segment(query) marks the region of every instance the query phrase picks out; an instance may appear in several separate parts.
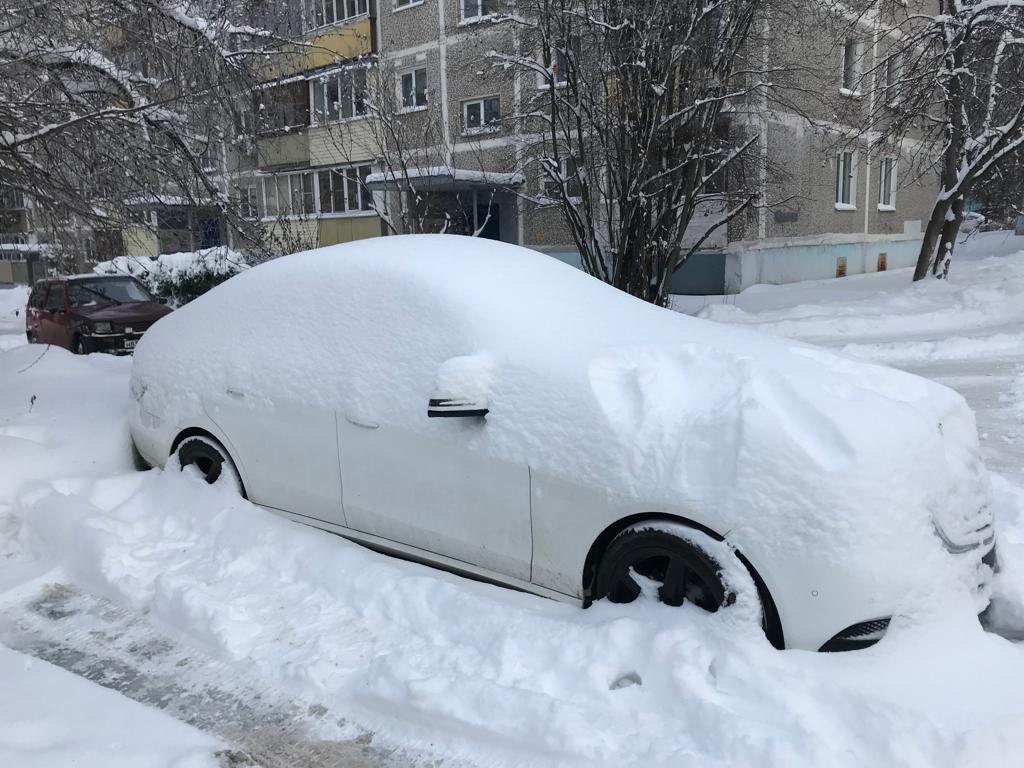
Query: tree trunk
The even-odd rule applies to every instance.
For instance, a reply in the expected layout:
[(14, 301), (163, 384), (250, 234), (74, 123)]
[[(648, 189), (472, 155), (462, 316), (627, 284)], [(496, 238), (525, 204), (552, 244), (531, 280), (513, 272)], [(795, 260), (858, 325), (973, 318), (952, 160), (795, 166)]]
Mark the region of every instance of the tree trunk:
[(941, 232), (941, 236), (933, 267), (933, 275), (941, 280), (947, 277), (957, 234), (963, 219), (963, 209), (964, 201), (962, 196), (958, 196), (953, 202), (951, 207), (952, 217), (946, 215)]
[(923, 279), (928, 275), (933, 262), (937, 257), (937, 249), (944, 229), (946, 213), (949, 209), (949, 202), (937, 200), (925, 230), (913, 279), (915, 282)]

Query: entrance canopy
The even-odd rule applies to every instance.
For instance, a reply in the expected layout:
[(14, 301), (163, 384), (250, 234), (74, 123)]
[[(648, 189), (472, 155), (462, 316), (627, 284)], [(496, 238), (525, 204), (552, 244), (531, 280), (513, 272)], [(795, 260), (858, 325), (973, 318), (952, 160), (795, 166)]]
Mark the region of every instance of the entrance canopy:
[(498, 188), (511, 188), (520, 186), (525, 182), (522, 174), (451, 168), (446, 166), (423, 168), (410, 168), (404, 171), (399, 169), (373, 173), (366, 177), (365, 184), (372, 191), (392, 191), (401, 189), (410, 183), (427, 191), (437, 192), (493, 189)]

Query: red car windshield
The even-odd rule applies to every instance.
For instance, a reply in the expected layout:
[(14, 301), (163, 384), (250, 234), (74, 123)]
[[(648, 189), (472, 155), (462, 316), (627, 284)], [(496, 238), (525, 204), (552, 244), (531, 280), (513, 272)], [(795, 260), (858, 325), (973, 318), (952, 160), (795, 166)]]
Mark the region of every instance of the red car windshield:
[(128, 278), (122, 279), (104, 279), (68, 281), (68, 293), (70, 304), (76, 307), (104, 304), (119, 304), (129, 302), (154, 301), (152, 295), (135, 280)]

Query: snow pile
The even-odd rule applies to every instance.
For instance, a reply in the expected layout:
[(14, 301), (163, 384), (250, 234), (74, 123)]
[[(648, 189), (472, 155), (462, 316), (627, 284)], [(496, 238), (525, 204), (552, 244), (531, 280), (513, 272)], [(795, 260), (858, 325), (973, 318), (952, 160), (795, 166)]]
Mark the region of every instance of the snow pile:
[(0, 646), (0, 678), (3, 682), (3, 694), (0, 698), (0, 765), (16, 768), (59, 768), (67, 765), (82, 768), (215, 768), (219, 764), (214, 754), (222, 745), (215, 740), (161, 713), (138, 704), (65, 671)]
[(338, 538), (282, 520), (240, 499), (227, 483), (210, 488), (194, 475), (172, 471), (68, 480), (23, 496), (20, 508), (35, 552), (58, 559), (79, 584), (145, 611), (158, 626), (303, 697), (349, 711), (358, 723), (388, 741), (483, 765), (648, 765), (769, 766), (980, 766), (1004, 749), (1024, 749), (1024, 709), (1019, 696), (1024, 667), (1019, 650), (980, 630), (967, 605), (935, 605), (936, 616), (915, 626), (896, 626), (879, 647), (859, 654), (822, 656), (771, 650), (747, 611), (730, 608), (710, 616), (689, 605), (677, 610), (650, 601), (625, 607), (600, 603), (587, 611), (463, 579), (375, 554)]
[(16, 285), (12, 287), (0, 287), (0, 351), (25, 342), (25, 311), (30, 290), (28, 286)]
[[(802, 584), (780, 583), (772, 564), (795, 562), (871, 588), (879, 615), (888, 615), (915, 585), (945, 583), (956, 576), (932, 529), (935, 518), (953, 532), (987, 503), (986, 476), (979, 460), (973, 416), (955, 392), (901, 372), (854, 362), (817, 349), (700, 321), (642, 303), (547, 256), (512, 246), (449, 235), (363, 241), (280, 258), (249, 270), (158, 323), (141, 341), (135, 355), (133, 389), (145, 392), (142, 407), (173, 425), (190, 423), (216, 393), (239, 388), (279, 403), (294, 401), (296, 382), (301, 382), (302, 401), (330, 420), (335, 413), (354, 413), (373, 423), (398, 426), (582, 485), (606, 490), (622, 508), (668, 509), (729, 534), (779, 596), (806, 594)], [(441, 383), (447, 396), (457, 396), (459, 372), (474, 396), (486, 396), (490, 410), (485, 430), (425, 418), (426, 405)], [(468, 356), (487, 361), (478, 371), (450, 361)]]
[(163, 254), (154, 258), (146, 257), (124, 256), (97, 264), (93, 270), (100, 274), (116, 274), (131, 275), (142, 281), (154, 295), (167, 299), (176, 305), (185, 304), (223, 281), (248, 268), (244, 255), (225, 246), (221, 246), (197, 251)]
[(965, 328), (996, 331), (1019, 328), (1024, 320), (1024, 260), (1014, 254), (1024, 249), (1024, 239), (1005, 232), (991, 232), (976, 237), (959, 246), (948, 280), (928, 279), (911, 284), (912, 270), (906, 269), (837, 279), (776, 286), (756, 285), (733, 297), (708, 297), (698, 302), (681, 296), (677, 307), (706, 319), (746, 326), (784, 337), (832, 345), (855, 340), (861, 343), (888, 341), (897, 336), (905, 341), (941, 340), (961, 334)]

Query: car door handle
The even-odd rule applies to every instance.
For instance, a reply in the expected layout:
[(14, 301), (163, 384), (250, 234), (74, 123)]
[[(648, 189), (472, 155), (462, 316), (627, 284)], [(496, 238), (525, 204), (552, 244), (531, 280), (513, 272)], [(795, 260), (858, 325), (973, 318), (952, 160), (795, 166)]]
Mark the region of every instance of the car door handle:
[(356, 418), (346, 413), (345, 418), (348, 422), (356, 426), (367, 429), (378, 429), (380, 424)]

